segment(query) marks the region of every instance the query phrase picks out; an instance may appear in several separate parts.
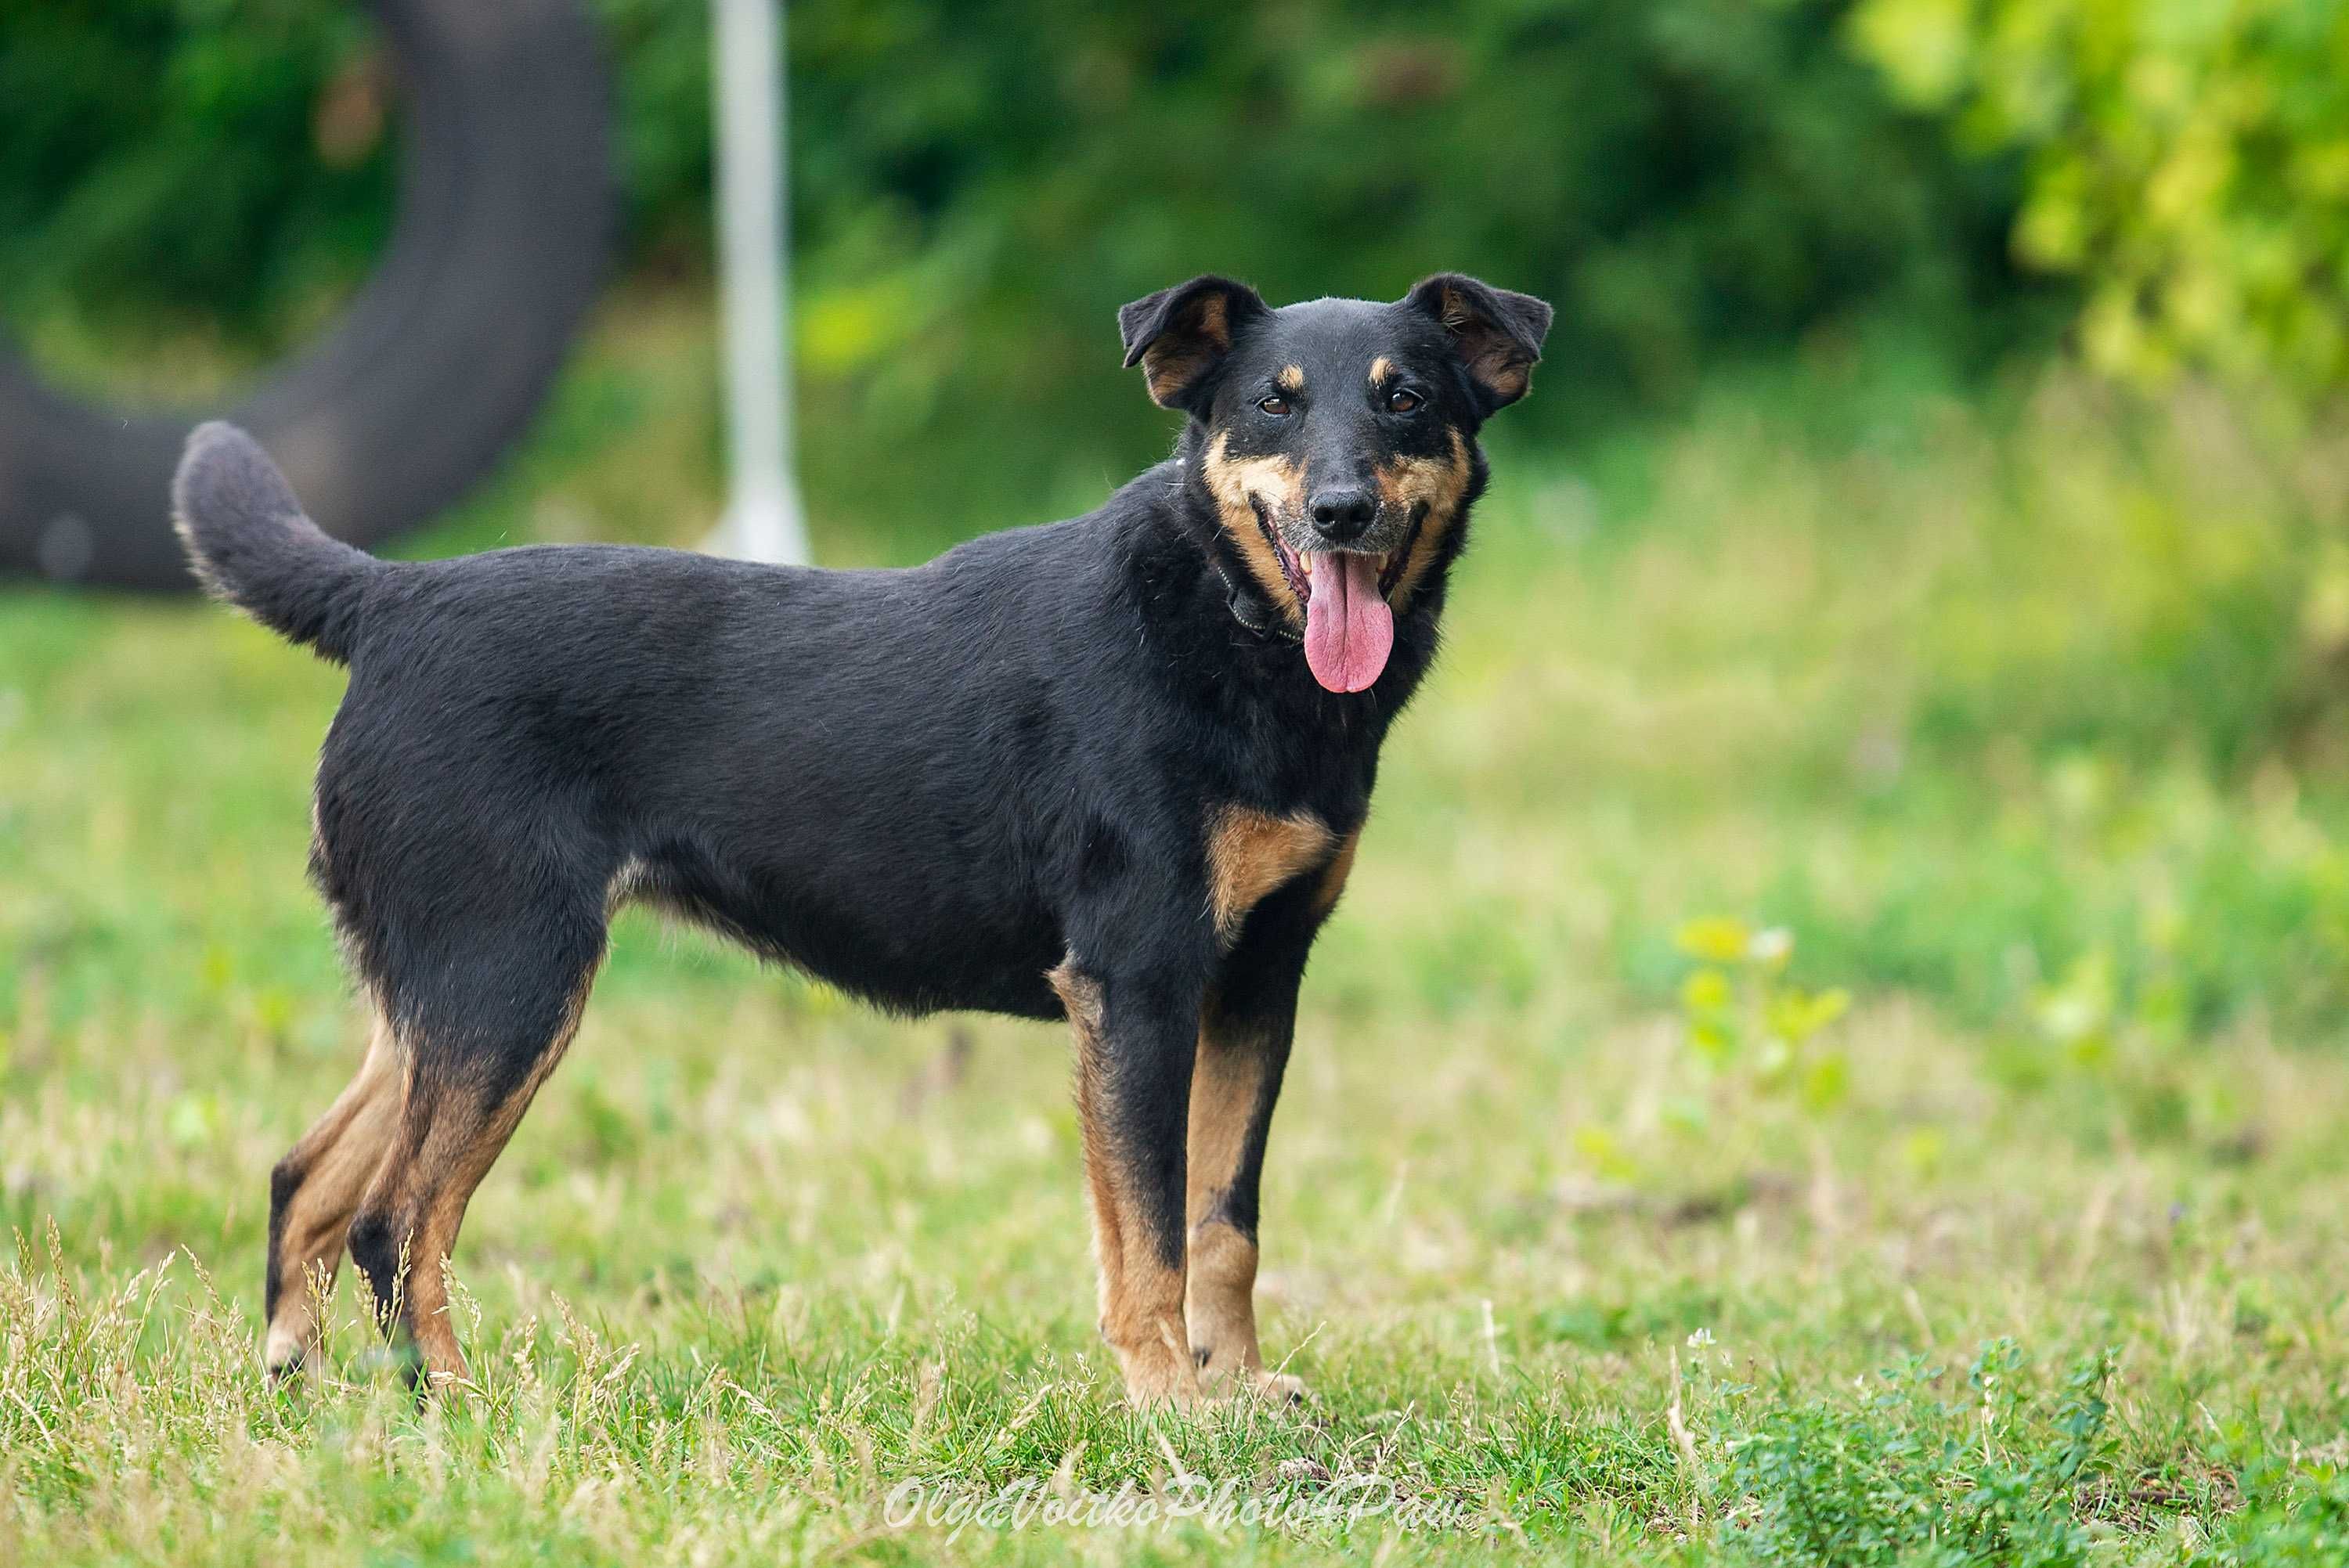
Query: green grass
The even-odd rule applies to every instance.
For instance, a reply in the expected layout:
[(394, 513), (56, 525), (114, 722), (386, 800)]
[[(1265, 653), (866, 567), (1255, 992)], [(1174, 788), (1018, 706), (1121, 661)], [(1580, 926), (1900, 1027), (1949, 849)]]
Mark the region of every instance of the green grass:
[[(0, 1563), (1365, 1561), (2313, 1563), (2349, 1559), (2349, 1065), (2338, 1020), (2349, 974), (2348, 793), (2322, 683), (2349, 619), (2319, 443), (2275, 457), (2205, 404), (2115, 408), (2063, 377), (1963, 406), (1886, 356), (1725, 380), (1679, 425), (1567, 453), (1502, 449), (1438, 675), (1396, 733), (1353, 885), (1316, 958), (1266, 1191), (1266, 1341), (1317, 1393), (1309, 1408), (1143, 1418), (1123, 1408), (1097, 1342), (1065, 1046), (1057, 1030), (986, 1019), (895, 1023), (645, 918), (626, 918), (582, 1036), (473, 1205), (457, 1264), (477, 1383), (419, 1411), (381, 1361), (347, 1287), (321, 1379), (280, 1392), (259, 1377), (256, 1321), (267, 1168), (351, 1072), (361, 1030), (302, 867), (309, 765), (340, 677), (212, 608), (0, 597)], [(585, 534), (690, 540), (715, 509), (698, 318), (642, 302), (615, 314), (512, 472), (421, 548)], [(1287, 1504), (1276, 1524), (900, 1524), (889, 1499), (906, 1481), (985, 1491)], [(820, 516), (833, 557), (910, 558), (937, 541)], [(1792, 938), (1785, 963), (1751, 955), (1765, 927)]]

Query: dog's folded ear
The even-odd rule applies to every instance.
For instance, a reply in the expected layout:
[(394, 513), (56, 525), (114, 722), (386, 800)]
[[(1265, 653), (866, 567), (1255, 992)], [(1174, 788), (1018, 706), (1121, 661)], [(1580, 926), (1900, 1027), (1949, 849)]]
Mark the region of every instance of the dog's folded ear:
[(1143, 365), (1152, 400), (1164, 407), (1202, 414), (1216, 369), (1229, 352), (1237, 333), (1256, 318), (1269, 315), (1269, 308), (1253, 288), (1225, 277), (1204, 275), (1124, 305), (1118, 314), (1126, 366)]
[(1487, 415), (1524, 396), (1554, 315), (1551, 305), (1537, 297), (1495, 288), (1461, 273), (1438, 273), (1415, 285), (1403, 303), (1437, 319), (1450, 335)]

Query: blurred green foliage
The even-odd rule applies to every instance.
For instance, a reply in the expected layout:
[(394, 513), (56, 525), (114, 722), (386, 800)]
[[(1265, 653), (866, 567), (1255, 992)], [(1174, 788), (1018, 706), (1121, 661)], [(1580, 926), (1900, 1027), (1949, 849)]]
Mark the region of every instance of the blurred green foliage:
[(313, 325), (321, 304), (352, 286), (388, 232), (396, 175), (388, 140), (391, 85), (363, 9), (307, 0), (0, 0), (0, 313), (26, 331), (56, 314), (175, 317), (267, 349)]
[(2349, 373), (2349, 10), (2333, 0), (2240, 0), (2206, 4), (2113, 3), (2109, 0), (1864, 0), (1854, 19), (1855, 35), (1919, 106), (1952, 117), (1961, 138), (1980, 150), (2027, 153), (2027, 196), (2014, 236), (2017, 254), (2036, 266), (2083, 276), (2087, 288), (2080, 340), (2099, 365), (2140, 378), (2162, 378), (2185, 365), (2210, 367), (2248, 382), (2280, 381), (2306, 395), (2331, 396)]
[[(1684, 922), (1674, 934), (1674, 944), (1697, 964), (1680, 986), (1682, 1023), (1692, 1047), (1713, 1073), (1737, 1076), (1741, 1099), (1758, 1094), (1790, 1097), (1806, 1112), (1824, 1115), (1841, 1104), (1848, 1089), (1849, 1061), (1839, 1047), (1816, 1038), (1847, 1012), (1853, 998), (1841, 987), (1812, 992), (1786, 981), (1795, 939), (1785, 928), (1752, 929), (1733, 917), (1708, 916)], [(1696, 1131), (1710, 1121), (1701, 1101), (1691, 1101), (1680, 1114)]]
[[(1702, 366), (1892, 313), (1960, 365), (2039, 337), (2044, 305), (2078, 315), (2082, 346), (2101, 367), (2145, 378), (2192, 365), (2320, 396), (2349, 367), (2349, 10), (2325, 0), (2177, 5), (2129, 0), (1511, 0), (1502, 5), (1072, 5), (1061, 0), (804, 0), (792, 5), (792, 152), (802, 369), (813, 402), (840, 407), (849, 505), (879, 520), (934, 507), (945, 475), (978, 469), (1005, 496), (1035, 493), (1040, 476), (988, 463), (1016, 428), (1052, 428), (1070, 471), (1128, 469), (1163, 441), (1163, 427), (1119, 377), (1106, 325), (1119, 302), (1198, 269), (1239, 273), (1276, 297), (1394, 293), (1436, 265), (1482, 271), (1561, 306), (1541, 400), (1515, 421), (1557, 434), (1687, 393)], [(249, 366), (285, 349), (355, 286), (387, 233), (397, 180), (397, 73), (360, 5), (343, 0), (0, 0), (0, 315), (47, 357), (94, 374), (191, 340)], [(707, 6), (658, 0), (594, 0), (616, 68), (617, 139), (632, 273), (656, 283), (707, 270), (710, 160)], [(912, 438), (934, 442), (933, 466), (889, 460)]]
[[(818, 0), (792, 6), (792, 157), (803, 363), (809, 380), (854, 400), (876, 453), (917, 431), (974, 425), (1000, 435), (990, 408), (1007, 404), (1125, 462), (1164, 438), (1118, 369), (1111, 325), (1116, 304), (1187, 273), (1213, 268), (1247, 276), (1278, 299), (1346, 292), (1390, 298), (1435, 267), (1477, 270), (1560, 304), (1552, 359), (1551, 418), (1683, 391), (1710, 357), (1777, 345), (1853, 311), (1890, 304), (1930, 317), (1968, 350), (2002, 342), (2014, 288), (2003, 242), (2015, 196), (2006, 170), (1957, 158), (1934, 123), (1907, 110), (1842, 41), (1846, 0), (1517, 0), (1504, 5), (1081, 5), (1049, 1)], [(272, 349), (325, 289), (355, 280), (383, 235), (397, 159), (382, 98), (393, 74), (357, 5), (326, 0), (116, 0), (107, 4), (0, 0), (0, 315), (130, 312), (222, 324), (252, 352)], [(707, 6), (652, 0), (596, 0), (618, 74), (618, 139), (633, 266), (656, 279), (705, 265), (709, 179)]]
[(1839, 4), (1689, 0), (1354, 6), (1305, 0), (1258, 7), (996, 4), (950, 7), (901, 1), (794, 8), (794, 129), (811, 284), (803, 343), (813, 373), (869, 376), (899, 404), (990, 387), (1074, 411), (1111, 386), (1106, 323), (1124, 298), (1209, 267), (1248, 277), (1277, 300), (1342, 293), (1391, 298), (1428, 269), (1460, 266), (1548, 296), (1561, 307), (1549, 350), (1555, 385), (1615, 397), (1682, 390), (1711, 355), (1778, 344), (1844, 311), (1895, 300), (1955, 324), (2009, 286), (2001, 237), (2011, 209), (2006, 183), (1951, 158), (1934, 125), (1902, 113), (1838, 42)]

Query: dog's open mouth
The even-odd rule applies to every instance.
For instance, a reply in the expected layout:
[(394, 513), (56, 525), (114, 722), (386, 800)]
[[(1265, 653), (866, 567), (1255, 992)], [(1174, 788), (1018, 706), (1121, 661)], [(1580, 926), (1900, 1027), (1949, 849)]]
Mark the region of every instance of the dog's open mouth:
[(1368, 689), (1382, 672), (1392, 650), (1393, 613), (1387, 596), (1399, 579), (1423, 518), (1416, 512), (1402, 542), (1394, 551), (1381, 552), (1290, 551), (1258, 504), (1256, 518), (1306, 616), (1304, 646), (1309, 668), (1319, 683), (1332, 692), (1348, 693)]

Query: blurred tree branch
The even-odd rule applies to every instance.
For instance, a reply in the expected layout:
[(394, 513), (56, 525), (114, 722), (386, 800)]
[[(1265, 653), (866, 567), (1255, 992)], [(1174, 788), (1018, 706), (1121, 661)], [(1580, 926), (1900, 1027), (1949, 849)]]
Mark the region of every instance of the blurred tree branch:
[(2217, 0), (2199, 5), (2141, 0), (1863, 0), (1851, 20), (1852, 36), (1912, 103), (1946, 114), (1962, 146), (2026, 155), (2026, 194), (2012, 236), (2018, 259), (2085, 282), (2077, 331), (2085, 353), (2099, 367), (2137, 382), (2160, 382), (2184, 367), (2209, 369), (2239, 383), (2279, 386), (2311, 402), (2335, 393), (2349, 374), (2349, 8), (2333, 0)]

